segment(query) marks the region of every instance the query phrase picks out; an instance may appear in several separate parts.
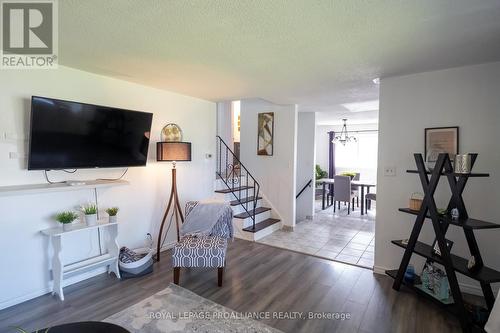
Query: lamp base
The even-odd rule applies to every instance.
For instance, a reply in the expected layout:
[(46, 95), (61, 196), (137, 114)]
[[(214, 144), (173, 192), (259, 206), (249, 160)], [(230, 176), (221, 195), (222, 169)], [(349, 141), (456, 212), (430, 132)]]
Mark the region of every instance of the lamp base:
[(157, 254), (156, 258), (159, 263), (160, 259), (160, 254), (162, 243), (162, 239), (165, 222), (169, 214), (171, 209), (173, 209), (172, 213), (176, 223), (177, 241), (180, 241), (180, 230), (179, 217), (182, 224), (184, 221), (184, 219), (180, 205), (177, 192), (175, 162), (172, 169), (172, 185), (171, 189), (170, 198), (165, 212), (162, 221), (158, 237), (157, 250)]

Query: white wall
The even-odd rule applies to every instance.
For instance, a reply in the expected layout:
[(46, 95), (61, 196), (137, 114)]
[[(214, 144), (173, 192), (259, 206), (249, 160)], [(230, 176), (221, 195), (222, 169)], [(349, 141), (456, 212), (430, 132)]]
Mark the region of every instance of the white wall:
[[(9, 152), (25, 153), (31, 94), (151, 112), (154, 112), (148, 167), (131, 168), (125, 178), (130, 182), (129, 186), (99, 190), (100, 205), (103, 209), (112, 205), (120, 206), (119, 223), (119, 245), (132, 247), (142, 246), (146, 233), (150, 232), (156, 236), (171, 186), (171, 164), (156, 162), (155, 143), (160, 140), (160, 130), (166, 123), (173, 122), (179, 124), (183, 131), (185, 140), (193, 143), (193, 161), (189, 163), (178, 163), (178, 191), (183, 205), (186, 200), (199, 199), (213, 195), (215, 159), (207, 160), (204, 155), (209, 152), (215, 155), (216, 108), (214, 103), (59, 66), (57, 70), (2, 71), (0, 75), (0, 133), (8, 133), (9, 140), (0, 140), (0, 186), (45, 182), (42, 171), (26, 171), (25, 161), (9, 159)], [(2, 256), (2, 272), (0, 276), (0, 309), (47, 292), (50, 286), (47, 255), (48, 242), (38, 231), (56, 225), (51, 218), (56, 211), (71, 209), (94, 198), (91, 189), (70, 192), (37, 194), (21, 196), (0, 197), (0, 252)], [(98, 253), (95, 233), (89, 233), (73, 238), (63, 245), (67, 260), (76, 260)], [(83, 170), (71, 175), (60, 172), (50, 172), (53, 180), (76, 179), (90, 179), (119, 176), (123, 169)], [(167, 244), (175, 239), (175, 228), (171, 228), (168, 235)]]
[(228, 144), (231, 148), (233, 140), (232, 115), (232, 109), (230, 101), (226, 101), (222, 102), (216, 102), (217, 114), (217, 133), (227, 145)]
[[(342, 125), (337, 126), (331, 125), (316, 125), (316, 164), (319, 164), (322, 169), (328, 172), (329, 164), (329, 137), (328, 132), (333, 131), (337, 134), (342, 130)], [(356, 167), (356, 168), (341, 167), (337, 165), (336, 168), (336, 173), (339, 174), (343, 172), (355, 171), (361, 173), (361, 179), (367, 181), (375, 181), (377, 176), (377, 165), (370, 165), (360, 168)], [(347, 124), (348, 131), (377, 130), (378, 128), (378, 124), (353, 124), (351, 125)]]
[[(376, 237), (375, 266), (378, 271), (387, 268), (397, 268), (403, 255), (402, 250), (390, 244), (390, 240), (408, 238), (413, 225), (414, 217), (397, 211), (398, 207), (407, 207), (410, 194), (415, 191), (421, 191), (420, 183), (417, 175), (407, 174), (405, 170), (415, 168), (413, 152), (424, 152), (424, 131), (425, 127), (460, 126), (460, 152), (475, 152), (480, 153), (474, 169), (479, 172), (490, 172), (491, 178), (471, 178), (464, 194), (465, 203), (471, 217), (500, 223), (500, 210), (498, 209), (500, 200), (500, 150), (498, 146), (500, 135), (498, 128), (500, 121), (500, 62), (390, 78), (382, 79), (380, 93), (379, 142)], [(500, 270), (500, 229), (476, 231), (477, 240), (486, 265)], [(470, 256), (463, 233), (457, 226), (450, 226), (447, 238), (455, 242), (452, 252), (466, 258)], [(443, 178), (436, 196), (438, 207), (445, 207), (449, 196), (448, 182)], [(430, 244), (434, 239), (429, 220), (424, 227), (420, 240)], [(394, 166), (398, 169), (396, 177), (383, 177), (384, 166)], [(477, 283), (462, 279), (462, 283), (478, 287)]]
[(296, 193), (298, 193), (308, 181), (312, 179), (311, 187), (307, 187), (296, 201), (296, 222), (301, 221), (314, 215), (314, 188), (315, 184), (314, 179), (315, 153), (315, 112), (298, 112), (297, 137), (297, 152)]
[[(295, 167), (297, 120), (297, 111), (295, 105), (278, 105), (259, 99), (246, 99), (241, 101), (241, 161), (260, 183), (262, 192), (282, 221), (285, 225), (293, 227), (295, 223), (295, 185), (296, 165)], [(274, 156), (257, 156), (257, 144), (258, 114), (264, 112), (274, 112)]]

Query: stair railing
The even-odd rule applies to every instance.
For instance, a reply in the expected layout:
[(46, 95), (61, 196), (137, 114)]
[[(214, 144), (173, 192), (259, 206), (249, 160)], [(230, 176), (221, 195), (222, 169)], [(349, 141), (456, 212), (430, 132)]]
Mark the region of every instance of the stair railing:
[(311, 186), (312, 184), (312, 179), (310, 179), (307, 183), (299, 192), (296, 196), (296, 199), (298, 199), (301, 194), (306, 190), (306, 188)]
[[(217, 135), (216, 137), (217, 143), (216, 147), (217, 153), (217, 158), (216, 173), (217, 175), (231, 192), (238, 203), (252, 220), (252, 228), (255, 229), (255, 212), (257, 205), (258, 198), (260, 190), (260, 185), (231, 149), (228, 146), (221, 137)], [(249, 190), (254, 193), (252, 200), (249, 200)], [(244, 187), (244, 190), (238, 189), (240, 190), (234, 191), (239, 187)], [(242, 199), (242, 193), (246, 196)]]

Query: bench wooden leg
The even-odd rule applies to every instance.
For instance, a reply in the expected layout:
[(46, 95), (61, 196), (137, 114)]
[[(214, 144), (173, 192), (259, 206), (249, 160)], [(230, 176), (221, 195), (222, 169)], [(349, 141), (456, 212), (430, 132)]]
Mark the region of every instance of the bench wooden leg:
[(218, 286), (221, 287), (222, 285), (223, 279), (223, 275), (224, 267), (219, 267), (218, 270)]
[(174, 278), (174, 284), (179, 285), (180, 271), (180, 267), (174, 267), (173, 273), (174, 275), (173, 280)]

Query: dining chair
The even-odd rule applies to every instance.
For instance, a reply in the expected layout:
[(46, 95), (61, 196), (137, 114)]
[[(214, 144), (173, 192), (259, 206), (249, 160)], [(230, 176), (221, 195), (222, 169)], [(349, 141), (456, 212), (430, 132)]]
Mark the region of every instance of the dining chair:
[[(352, 185), (352, 191), (356, 198), (356, 206), (359, 207), (359, 186), (355, 185)], [(359, 181), (360, 179), (360, 173), (355, 173), (355, 175), (352, 180)]]
[(352, 203), (352, 209), (354, 212), (354, 196), (351, 189), (351, 178), (348, 176), (334, 176), (334, 183), (335, 185), (333, 207), (334, 205), (334, 213), (336, 210), (336, 205), (337, 201), (340, 209), (340, 202), (348, 203), (348, 214), (350, 214), (351, 208), (351, 201)]
[(376, 193), (367, 193), (365, 196), (365, 213), (367, 214), (368, 209), (371, 209), (371, 201), (376, 201)]

